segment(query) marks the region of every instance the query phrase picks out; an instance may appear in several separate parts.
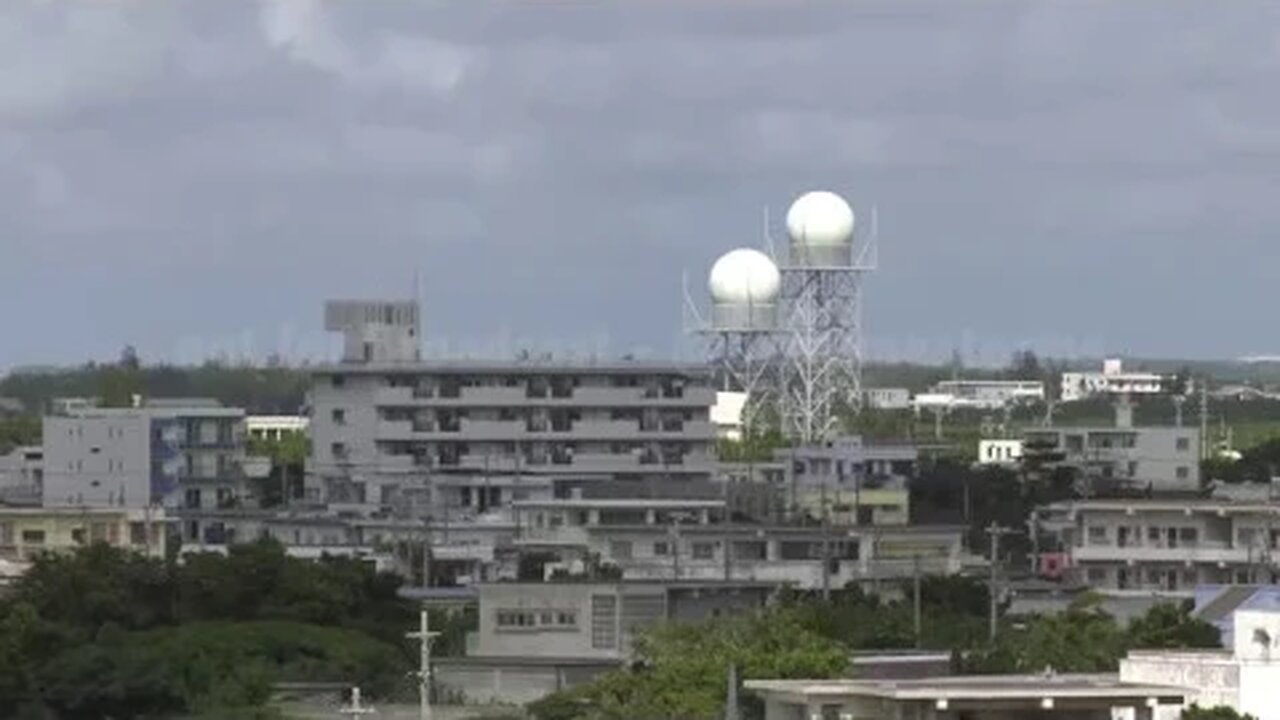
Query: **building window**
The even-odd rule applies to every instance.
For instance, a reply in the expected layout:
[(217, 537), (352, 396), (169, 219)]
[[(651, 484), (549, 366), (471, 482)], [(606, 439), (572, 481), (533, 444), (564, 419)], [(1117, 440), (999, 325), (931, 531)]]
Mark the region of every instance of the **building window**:
[(332, 422), (337, 425), (345, 425), (345, 410), (341, 408), (333, 408), (331, 414)]
[(617, 647), (617, 597), (610, 595), (593, 595), (591, 599), (591, 640), (593, 649), (613, 649)]
[(1089, 545), (1105, 545), (1109, 544), (1109, 537), (1108, 528), (1104, 526), (1089, 526), (1088, 531)]
[(340, 388), (345, 386), (345, 376), (339, 374), (332, 377), (332, 387), (336, 388)]
[(1185, 466), (1178, 466), (1175, 472), (1177, 479), (1187, 479), (1189, 476), (1189, 467)]
[(146, 531), (146, 525), (142, 522), (133, 522), (129, 523), (130, 542), (133, 545), (142, 545), (147, 542)]
[(668, 542), (660, 541), (653, 544), (653, 554), (656, 556), (667, 556), (670, 552), (670, 548)]
[[(42, 530), (24, 530), (22, 533), (22, 543), (28, 545), (43, 545), (45, 542), (45, 532)], [(83, 530), (79, 531), (83, 534)]]
[(1190, 449), (1190, 443), (1188, 437), (1178, 437), (1176, 440), (1176, 451), (1186, 451)]
[(713, 558), (714, 554), (714, 543), (708, 542), (695, 542), (692, 546), (692, 558), (699, 560), (709, 560)]
[(628, 560), (632, 559), (633, 548), (631, 541), (610, 541), (610, 557), (617, 560)]
[(1197, 543), (1198, 539), (1198, 532), (1197, 528), (1191, 527), (1183, 527), (1179, 529), (1179, 541), (1184, 544), (1193, 545)]
[(1089, 568), (1086, 574), (1088, 583), (1091, 585), (1102, 585), (1106, 580), (1106, 570), (1102, 568)]
[(331, 444), (331, 453), (334, 458), (342, 459), (347, 456), (347, 450), (344, 442), (335, 442)]

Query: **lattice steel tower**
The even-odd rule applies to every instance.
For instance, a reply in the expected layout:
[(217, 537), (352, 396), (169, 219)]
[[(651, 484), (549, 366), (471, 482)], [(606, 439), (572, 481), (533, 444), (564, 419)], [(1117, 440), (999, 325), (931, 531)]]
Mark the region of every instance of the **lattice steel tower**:
[(855, 243), (855, 215), (847, 202), (835, 193), (820, 191), (804, 194), (791, 205), (786, 217), (788, 245), (781, 255), (781, 311), (787, 334), (785, 357), (779, 382), (785, 430), (804, 443), (821, 442), (837, 433), (837, 411), (843, 407), (856, 412), (862, 404), (862, 284), (864, 274), (875, 268), (874, 226), (867, 242)]
[(786, 336), (780, 331), (778, 299), (781, 287), (780, 273), (774, 261), (758, 250), (741, 248), (726, 253), (715, 262), (709, 274), (708, 287), (712, 305), (709, 320), (705, 319), (686, 288), (686, 330), (705, 339), (708, 361), (717, 371), (723, 390), (747, 393), (741, 416), (744, 437), (757, 427), (761, 411), (775, 402), (777, 360), (782, 349), (779, 340)]

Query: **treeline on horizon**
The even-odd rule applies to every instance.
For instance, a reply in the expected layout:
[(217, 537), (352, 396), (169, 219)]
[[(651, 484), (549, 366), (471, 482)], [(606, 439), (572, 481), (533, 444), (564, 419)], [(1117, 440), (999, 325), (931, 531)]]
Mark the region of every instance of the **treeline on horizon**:
[[(0, 397), (20, 400), (29, 414), (42, 414), (52, 399), (60, 397), (101, 397), (120, 402), (135, 393), (150, 397), (211, 397), (229, 406), (243, 407), (254, 414), (295, 413), (304, 405), (310, 370), (307, 365), (289, 365), (275, 358), (260, 365), (226, 363), (213, 360), (197, 365), (148, 364), (128, 345), (114, 362), (90, 362), (74, 367), (17, 369), (0, 378)], [(1013, 354), (1005, 367), (966, 366), (959, 354), (948, 362), (871, 362), (864, 365), (864, 387), (903, 387), (917, 393), (940, 381), (956, 377), (971, 379), (1036, 379), (1050, 382), (1064, 370), (1097, 368), (1101, 360), (1066, 360), (1040, 357), (1026, 349)], [(1280, 363), (1244, 363), (1228, 361), (1188, 361), (1167, 359), (1127, 361), (1127, 368), (1214, 378), (1217, 382), (1247, 382), (1258, 385), (1280, 384)]]

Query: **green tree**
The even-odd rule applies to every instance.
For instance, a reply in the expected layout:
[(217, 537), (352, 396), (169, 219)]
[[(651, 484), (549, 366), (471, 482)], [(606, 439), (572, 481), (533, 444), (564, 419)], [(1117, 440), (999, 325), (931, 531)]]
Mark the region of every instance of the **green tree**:
[(1181, 720), (1257, 720), (1255, 716), (1248, 714), (1242, 714), (1229, 706), (1217, 706), (1205, 708), (1193, 704), (1181, 713)]
[(1126, 648), (1125, 635), (1112, 617), (1100, 608), (1101, 599), (1092, 593), (1076, 599), (1063, 613), (1031, 617), (1022, 624), (1007, 623), (993, 647), (972, 654), (967, 661), (969, 671), (988, 673), (1024, 673), (1039, 672), (1049, 668), (1059, 672), (1105, 672), (1115, 670)]
[(1219, 631), (1215, 626), (1192, 616), (1194, 601), (1188, 600), (1178, 604), (1170, 603), (1158, 604), (1131, 622), (1127, 630), (1127, 643), (1129, 647), (1141, 649), (1215, 648), (1221, 646)]
[(756, 614), (717, 619), (695, 625), (673, 624), (658, 626), (636, 640), (634, 667), (606, 674), (593, 683), (530, 705), (530, 712), (540, 720), (563, 720), (574, 717), (677, 719), (688, 720), (717, 717), (723, 710), (729, 665), (737, 666), (741, 678), (821, 678), (839, 676), (847, 667), (847, 655), (841, 646), (809, 630), (792, 609), (776, 608)]

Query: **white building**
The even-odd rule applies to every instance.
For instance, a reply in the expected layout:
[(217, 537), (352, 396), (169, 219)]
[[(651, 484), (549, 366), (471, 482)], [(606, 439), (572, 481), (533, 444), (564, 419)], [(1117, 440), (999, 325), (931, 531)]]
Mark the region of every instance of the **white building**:
[(1173, 376), (1164, 375), (1148, 372), (1128, 372), (1124, 371), (1121, 359), (1105, 359), (1101, 372), (1064, 372), (1061, 377), (1061, 400), (1065, 402), (1077, 401), (1100, 395), (1155, 395), (1168, 392)]
[(1008, 405), (1027, 402), (1042, 402), (1045, 398), (1044, 382), (1036, 381), (1004, 380), (949, 380), (938, 383), (926, 393), (921, 393), (914, 398), (913, 405), (917, 410), (941, 407), (949, 410), (969, 408), (987, 410), (1001, 409)]
[(903, 410), (912, 408), (910, 389), (899, 387), (878, 387), (864, 389), (864, 403), (866, 407), (878, 410)]
[(1023, 456), (1024, 442), (1020, 439), (981, 439), (978, 445), (978, 463), (982, 465), (1010, 465), (1018, 463)]
[[(1183, 706), (1194, 704), (1204, 707), (1226, 706), (1262, 720), (1280, 720), (1280, 703), (1275, 702), (1280, 684), (1280, 612), (1273, 610), (1239, 610), (1234, 615), (1234, 642), (1232, 647), (1220, 650), (1164, 650), (1132, 651), (1120, 664), (1120, 678), (1123, 682), (1181, 686), (1189, 690)], [(1183, 707), (1161, 707), (1152, 720), (1177, 720)]]
[(309, 426), (309, 418), (305, 416), (289, 415), (253, 415), (245, 417), (245, 426), (247, 434), (250, 439), (264, 441), (277, 441), (289, 436), (306, 434)]
[(715, 395), (715, 401), (710, 410), (710, 417), (718, 438), (735, 441), (740, 440), (742, 432), (742, 418), (744, 409), (748, 401), (748, 392), (717, 391)]

